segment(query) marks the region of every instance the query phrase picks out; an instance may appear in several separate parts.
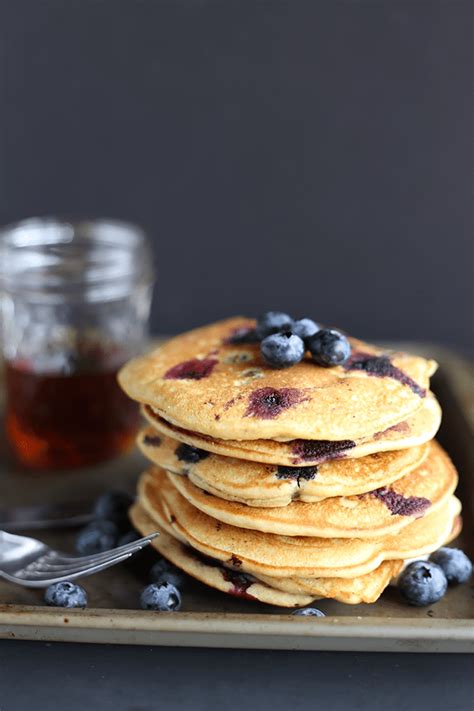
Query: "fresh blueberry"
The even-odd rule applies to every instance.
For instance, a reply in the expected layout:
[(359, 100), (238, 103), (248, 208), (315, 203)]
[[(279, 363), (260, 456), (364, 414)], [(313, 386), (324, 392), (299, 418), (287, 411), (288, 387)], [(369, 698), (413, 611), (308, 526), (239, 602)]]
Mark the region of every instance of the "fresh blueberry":
[(257, 321), (256, 332), (257, 337), (261, 340), (272, 334), (291, 329), (293, 322), (292, 318), (288, 314), (280, 312), (269, 311), (262, 315)]
[(98, 498), (95, 504), (93, 512), (94, 516), (98, 519), (104, 519), (113, 522), (122, 530), (129, 528), (128, 511), (134, 500), (132, 496), (124, 491), (113, 490), (105, 493)]
[(83, 608), (87, 606), (87, 595), (84, 589), (78, 585), (68, 581), (54, 583), (47, 588), (44, 596), (46, 604), (50, 606), (73, 608)]
[(173, 585), (169, 583), (159, 584), (153, 583), (145, 588), (142, 593), (140, 600), (142, 609), (147, 610), (170, 611), (176, 611), (180, 609), (181, 605), (181, 596), (179, 590)]
[(92, 522), (80, 531), (76, 539), (75, 547), (78, 553), (82, 555), (89, 555), (104, 552), (116, 546), (118, 540), (119, 532), (117, 527), (113, 522), (105, 520), (97, 520)]
[(120, 536), (117, 542), (117, 546), (123, 546), (136, 541), (140, 539), (141, 536), (133, 529)]
[(304, 318), (294, 321), (291, 329), (292, 333), (300, 337), (304, 341), (305, 341), (314, 335), (320, 330), (320, 326), (312, 320), (308, 318)]
[(454, 548), (442, 547), (430, 556), (430, 560), (442, 569), (447, 579), (449, 584), (460, 584), (466, 582), (472, 574), (473, 566), (470, 560), (462, 550)]
[(284, 368), (289, 367), (301, 361), (304, 356), (305, 348), (304, 343), (300, 337), (292, 334), (288, 332), (269, 335), (261, 342), (261, 352), (268, 365), (275, 368)]
[(307, 344), (314, 360), (318, 365), (327, 367), (339, 365), (343, 364), (351, 356), (351, 347), (348, 340), (343, 334), (336, 330), (328, 329), (321, 329), (313, 336), (308, 339)]
[(404, 571), (400, 574), (398, 582), (398, 588), (409, 604), (417, 606), (425, 606), (439, 601), (444, 595), (447, 589), (447, 579), (441, 567), (429, 561), (415, 561), (407, 566)]
[(152, 567), (150, 571), (150, 578), (153, 583), (162, 584), (168, 582), (178, 588), (183, 586), (186, 580), (184, 573), (163, 558), (157, 561)]
[(323, 612), (316, 608), (306, 607), (308, 608), (301, 608), (296, 610), (292, 612), (293, 615), (298, 616), (308, 616), (325, 617), (325, 614)]

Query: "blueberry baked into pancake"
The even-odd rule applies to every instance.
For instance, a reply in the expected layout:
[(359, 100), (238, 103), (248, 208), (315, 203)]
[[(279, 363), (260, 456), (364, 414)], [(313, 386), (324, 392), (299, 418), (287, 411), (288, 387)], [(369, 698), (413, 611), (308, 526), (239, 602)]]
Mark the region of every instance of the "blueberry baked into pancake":
[[(454, 569), (459, 550), (444, 547), (461, 531), (461, 504), (454, 494), (459, 477), (448, 455), (434, 439), (442, 418), (439, 404), (430, 389), (430, 378), (437, 368), (435, 361), (401, 352), (387, 352), (306, 318), (295, 320), (285, 313), (269, 312), (257, 320), (237, 316), (178, 336), (164, 345), (127, 363), (118, 376), (125, 393), (141, 404), (147, 422), (136, 442), (151, 464), (139, 479), (137, 500), (130, 510), (131, 521), (143, 535), (158, 528), (162, 534), (151, 544), (174, 565), (209, 586), (233, 595), (286, 607), (302, 607), (319, 598), (332, 598), (350, 604), (375, 602), (389, 584), (396, 580), (410, 604), (430, 604), (445, 594), (449, 569)], [(450, 582), (462, 582), (455, 574)]]

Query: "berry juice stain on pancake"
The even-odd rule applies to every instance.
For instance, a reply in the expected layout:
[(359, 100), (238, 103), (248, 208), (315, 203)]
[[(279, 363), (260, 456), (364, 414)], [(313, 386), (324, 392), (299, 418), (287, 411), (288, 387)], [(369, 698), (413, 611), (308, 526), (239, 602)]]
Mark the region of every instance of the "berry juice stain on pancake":
[(158, 447), (161, 445), (161, 439), (158, 435), (154, 435), (146, 434), (143, 440), (144, 444), (149, 446)]
[[(214, 558), (208, 556), (192, 548), (189, 544), (185, 544), (185, 548), (190, 555), (200, 562), (211, 567), (219, 569), (222, 574), (224, 581), (232, 583), (232, 588), (227, 592), (234, 596), (252, 600), (257, 599), (248, 592), (248, 589), (255, 581), (249, 576), (243, 573), (239, 573), (224, 567), (220, 561)], [(230, 563), (237, 565), (232, 559), (234, 557), (240, 566), (243, 562), (235, 556), (232, 556)]]
[(232, 587), (229, 593), (234, 596), (249, 599), (255, 599), (248, 591), (248, 589), (254, 582), (245, 575), (241, 573), (236, 573), (228, 569), (222, 568), (222, 574), (225, 580), (231, 583)]
[(253, 417), (261, 419), (271, 419), (276, 418), (281, 412), (310, 399), (304, 396), (303, 391), (296, 388), (286, 388), (276, 389), (269, 387), (258, 389), (251, 393), (246, 411), (243, 417)]
[(323, 440), (295, 440), (291, 451), (295, 454), (294, 463), (299, 463), (303, 461), (318, 462), (344, 457), (346, 452), (356, 446), (355, 442), (351, 440), (341, 440), (337, 441)]
[(178, 364), (169, 369), (164, 376), (164, 380), (176, 379), (180, 380), (184, 379), (199, 380), (210, 376), (214, 368), (219, 360), (209, 357), (202, 360), (195, 358)]
[(421, 397), (426, 397), (426, 390), (418, 385), (416, 382), (400, 369), (393, 365), (389, 357), (385, 356), (375, 356), (360, 352), (352, 353), (352, 355), (344, 366), (344, 370), (360, 370), (365, 372), (369, 375), (380, 377), (390, 377), (411, 388), (413, 392)]
[(279, 479), (295, 479), (299, 488), (300, 486), (300, 481), (302, 480), (306, 481), (313, 480), (318, 472), (318, 468), (316, 466), (310, 467), (297, 467), (279, 466), (276, 473), (276, 477)]
[(397, 432), (403, 434), (408, 434), (410, 431), (410, 426), (408, 422), (404, 421), (396, 424), (380, 432), (374, 433), (374, 439), (376, 440), (380, 439), (384, 437), (388, 434), (392, 432)]
[(182, 443), (176, 449), (175, 453), (178, 460), (183, 461), (189, 463), (196, 463), (208, 457), (209, 456), (209, 452), (203, 450), (193, 446)]
[(393, 515), (406, 516), (414, 516), (421, 517), (431, 505), (430, 500), (424, 497), (420, 497), (412, 496), (406, 497), (387, 487), (382, 487), (370, 493), (370, 495), (375, 497), (386, 505)]

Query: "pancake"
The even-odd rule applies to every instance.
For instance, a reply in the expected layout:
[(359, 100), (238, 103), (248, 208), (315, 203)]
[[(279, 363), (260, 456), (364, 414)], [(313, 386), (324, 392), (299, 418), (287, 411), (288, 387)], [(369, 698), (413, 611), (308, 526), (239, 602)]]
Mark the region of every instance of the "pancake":
[(349, 441), (371, 436), (403, 421), (422, 407), (429, 384), (429, 379), (436, 368), (436, 362), (403, 353), (386, 354), (378, 348), (350, 338), (353, 354), (344, 366), (326, 368), (316, 365), (309, 356), (293, 367), (282, 370), (268, 367), (261, 356), (259, 344), (237, 344), (228, 342), (239, 329), (253, 327), (255, 322), (238, 317), (197, 329), (174, 338), (161, 347), (126, 364), (119, 373), (119, 383), (132, 399), (151, 405), (156, 412), (174, 425), (215, 438), (236, 440), (275, 439), (279, 440), (308, 439)]
[(434, 551), (448, 538), (461, 508), (459, 501), (453, 495), (445, 505), (436, 511), (412, 522), (395, 535), (383, 536), (374, 539), (284, 536), (239, 528), (216, 520), (192, 506), (171, 484), (164, 471), (160, 470), (152, 476), (144, 474), (139, 483), (139, 502), (155, 522), (162, 527), (168, 525), (178, 539), (205, 555), (215, 558), (234, 568), (241, 568), (254, 575), (268, 575), (276, 577), (335, 577), (352, 578), (371, 572), (385, 560), (402, 560)]
[[(286, 607), (296, 607), (309, 604), (316, 598), (332, 598), (347, 604), (373, 603), (403, 567), (403, 561), (386, 561), (369, 574), (352, 579), (334, 578), (316, 578), (312, 579), (294, 578), (273, 578), (269, 576), (256, 577), (229, 570), (219, 561), (201, 556), (162, 529), (159, 536), (152, 541), (152, 546), (176, 566), (204, 584), (237, 597), (255, 599), (265, 603)], [(135, 504), (130, 511), (130, 517), (135, 528), (145, 536), (157, 529), (156, 525), (139, 504)]]
[[(261, 575), (259, 579), (281, 590), (288, 592), (295, 590), (311, 593), (323, 598), (331, 598), (347, 604), (370, 603), (375, 602), (388, 584), (395, 585), (401, 571), (414, 559), (392, 560), (385, 561), (371, 573), (351, 579), (337, 578), (278, 578)], [(446, 545), (452, 541), (459, 535), (461, 528), (461, 521), (459, 516), (455, 521), (450, 533), (442, 545)], [(421, 559), (428, 558), (428, 555), (422, 555)]]
[[(159, 536), (152, 541), (153, 547), (175, 565), (199, 581), (211, 587), (234, 596), (246, 599), (256, 600), (272, 605), (284, 607), (299, 607), (309, 604), (314, 599), (314, 595), (303, 592), (296, 594), (273, 588), (269, 584), (260, 581), (250, 576), (246, 576), (227, 569), (217, 561), (207, 560), (199, 556), (191, 549), (161, 529)], [(150, 533), (156, 531), (156, 524), (146, 513), (140, 505), (136, 504), (130, 509), (130, 517), (134, 527), (144, 535), (148, 535), (145, 531)]]
[(344, 440), (337, 442), (309, 440), (295, 440), (284, 442), (262, 439), (242, 441), (217, 439), (179, 428), (168, 422), (152, 410), (150, 406), (142, 406), (142, 413), (145, 417), (159, 433), (196, 447), (225, 456), (266, 463), (289, 466), (307, 466), (345, 457), (355, 458), (364, 457), (374, 453), (411, 448), (428, 442), (435, 436), (441, 421), (441, 410), (435, 397), (429, 392), (421, 408), (407, 420), (400, 422), (384, 431), (354, 441)]
[(236, 501), (251, 506), (264, 507), (285, 506), (295, 500), (313, 503), (328, 497), (347, 496), (364, 493), (392, 483), (420, 466), (428, 453), (429, 444), (397, 451), (373, 454), (363, 458), (335, 460), (312, 467), (281, 467), (222, 456), (191, 447), (165, 435), (159, 435), (153, 428), (149, 427), (140, 432), (137, 438), (137, 444), (146, 457), (159, 466), (175, 474), (187, 475), (192, 483), (215, 496), (231, 501)]
[(347, 604), (374, 603), (385, 589), (399, 573), (403, 567), (403, 561), (385, 561), (370, 573), (350, 579), (338, 578), (273, 578), (269, 576), (261, 576), (260, 580), (268, 584), (275, 585), (276, 589), (290, 593), (294, 590), (304, 591), (318, 598), (331, 598)]
[[(309, 536), (327, 538), (375, 538), (396, 533), (416, 519), (434, 512), (443, 506), (454, 492), (457, 484), (457, 473), (448, 456), (437, 443), (433, 441), (427, 458), (419, 467), (390, 486), (377, 489), (369, 493), (350, 497), (333, 497), (314, 503), (294, 502), (287, 506), (275, 508), (249, 507), (244, 504), (220, 499), (197, 487), (186, 477), (168, 473), (168, 478), (180, 493), (194, 506), (214, 519), (241, 528), (288, 536)], [(151, 477), (161, 478), (160, 470), (156, 468), (148, 472)]]

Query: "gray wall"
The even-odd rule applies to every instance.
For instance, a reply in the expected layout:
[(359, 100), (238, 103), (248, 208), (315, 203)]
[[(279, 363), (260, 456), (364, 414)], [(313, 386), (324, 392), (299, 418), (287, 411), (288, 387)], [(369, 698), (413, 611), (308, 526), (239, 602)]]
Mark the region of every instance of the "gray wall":
[(138, 221), (149, 230), (155, 245), (158, 277), (153, 317), (153, 329), (170, 333), (233, 312), (255, 313), (272, 306), (323, 319), (365, 337), (433, 339), (465, 348), (471, 346), (472, 288), (472, 43), (471, 26), (473, 5), (470, 0), (375, 1), (369, 2), (298, 0), (239, 1), (121, 0), (0, 0), (0, 223), (35, 214), (62, 213), (115, 216)]

